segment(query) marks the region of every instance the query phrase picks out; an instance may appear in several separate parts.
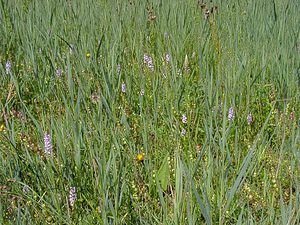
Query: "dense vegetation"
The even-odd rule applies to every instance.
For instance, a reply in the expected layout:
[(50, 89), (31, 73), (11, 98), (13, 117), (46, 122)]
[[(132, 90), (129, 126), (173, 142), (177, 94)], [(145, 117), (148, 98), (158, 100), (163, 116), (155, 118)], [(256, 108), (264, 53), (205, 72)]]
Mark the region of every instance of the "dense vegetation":
[(234, 0), (205, 2), (193, 0), (114, 0), (59, 0), (55, 1), (25, 0), (0, 0), (0, 224), (238, 224), (300, 224), (300, 131), (299, 127), (300, 43), (300, 0), (238, 1)]

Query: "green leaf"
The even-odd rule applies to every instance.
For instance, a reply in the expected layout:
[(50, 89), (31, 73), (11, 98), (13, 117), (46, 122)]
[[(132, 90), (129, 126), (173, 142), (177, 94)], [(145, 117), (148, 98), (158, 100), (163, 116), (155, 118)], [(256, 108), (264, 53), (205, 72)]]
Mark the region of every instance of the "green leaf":
[(167, 190), (167, 188), (169, 181), (170, 173), (169, 169), (168, 160), (169, 154), (167, 154), (164, 159), (160, 168), (158, 172), (158, 174), (157, 176), (161, 186), (162, 190), (165, 191)]

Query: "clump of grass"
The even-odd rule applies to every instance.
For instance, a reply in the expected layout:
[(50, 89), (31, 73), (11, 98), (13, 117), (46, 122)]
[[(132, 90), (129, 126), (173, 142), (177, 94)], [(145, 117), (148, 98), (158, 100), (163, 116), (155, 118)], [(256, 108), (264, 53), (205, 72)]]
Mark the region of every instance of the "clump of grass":
[(287, 3), (276, 1), (271, 3), (239, 1), (215, 2), (170, 0), (162, 1), (119, 1), (111, 2), (91, 0), (88, 5), (82, 1), (41, 2), (36, 0), (20, 1), (1, 1), (0, 14), (1, 25), (0, 72), (0, 224), (222, 224), (300, 224), (299, 203), (299, 84), (297, 75), (299, 66), (299, 38), (295, 29), (300, 22), (298, 14), (299, 2), (294, 0)]

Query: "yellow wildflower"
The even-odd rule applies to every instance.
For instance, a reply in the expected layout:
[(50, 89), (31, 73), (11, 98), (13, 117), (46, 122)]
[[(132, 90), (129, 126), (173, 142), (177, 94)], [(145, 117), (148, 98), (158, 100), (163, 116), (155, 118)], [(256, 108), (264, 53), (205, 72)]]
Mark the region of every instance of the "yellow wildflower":
[(3, 123), (0, 127), (0, 132), (4, 131), (4, 127), (5, 128)]
[(144, 161), (144, 153), (138, 153), (136, 157), (136, 160), (142, 162), (140, 161)]
[(89, 54), (88, 52), (86, 55), (87, 58), (90, 58), (91, 56), (90, 52)]

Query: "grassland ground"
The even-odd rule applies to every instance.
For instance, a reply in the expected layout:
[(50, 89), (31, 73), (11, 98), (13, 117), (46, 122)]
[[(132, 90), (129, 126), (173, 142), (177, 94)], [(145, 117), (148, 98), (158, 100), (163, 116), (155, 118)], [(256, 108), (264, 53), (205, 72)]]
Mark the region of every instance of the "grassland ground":
[(0, 224), (204, 224), (209, 225), (222, 224), (300, 224), (300, 145), (299, 112), (300, 58), (300, 0), (237, 1), (155, 0), (144, 1), (132, 0), (66, 0), (49, 1), (29, 0), (0, 0)]

